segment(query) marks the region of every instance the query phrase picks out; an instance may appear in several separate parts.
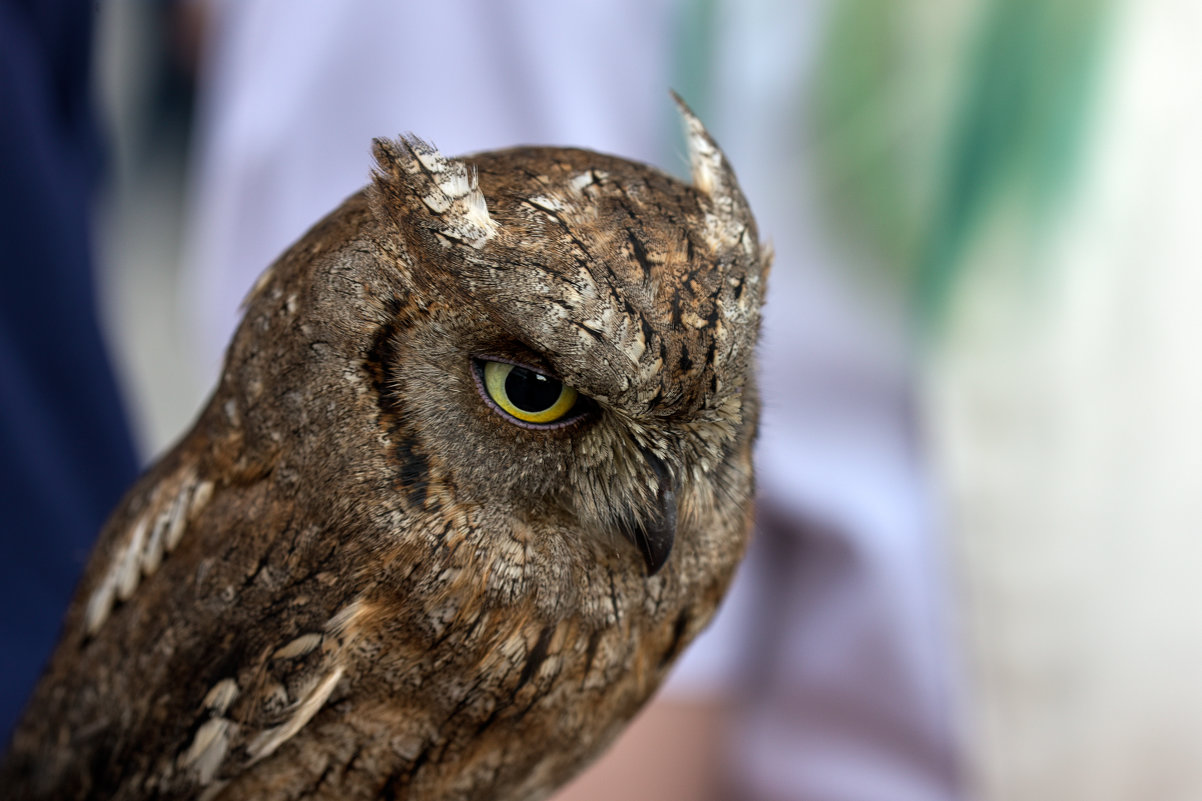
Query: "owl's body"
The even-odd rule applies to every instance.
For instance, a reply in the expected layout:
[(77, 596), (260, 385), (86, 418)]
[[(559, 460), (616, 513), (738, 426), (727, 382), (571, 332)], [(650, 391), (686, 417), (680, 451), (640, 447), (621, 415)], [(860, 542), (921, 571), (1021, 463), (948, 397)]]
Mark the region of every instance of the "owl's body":
[[(724, 158), (687, 111), (696, 186), (685, 185), (647, 167), (575, 149), (518, 149), (450, 161), (419, 141), (378, 142), (376, 180), (317, 225), (265, 273), (252, 293), (215, 394), (191, 432), (134, 486), (105, 528), (68, 616), (60, 645), (27, 710), (0, 775), (7, 797), (70, 799), (535, 799), (546, 795), (607, 744), (657, 687), (678, 652), (710, 619), (743, 550), (751, 521), (751, 448), (758, 408), (752, 370), (764, 271), (753, 223)], [(521, 365), (536, 382), (562, 381), (582, 398), (560, 421), (532, 422), (499, 408), (482, 364)]]

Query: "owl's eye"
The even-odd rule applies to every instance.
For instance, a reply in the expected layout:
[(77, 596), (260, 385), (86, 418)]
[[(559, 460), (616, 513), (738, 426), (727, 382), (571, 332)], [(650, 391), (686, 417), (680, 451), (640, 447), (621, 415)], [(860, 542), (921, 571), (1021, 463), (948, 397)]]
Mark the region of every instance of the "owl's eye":
[(496, 409), (520, 423), (535, 427), (552, 427), (573, 421), (582, 415), (581, 398), (576, 390), (555, 378), (525, 367), (505, 362), (477, 358), (476, 363), (478, 379), (482, 392)]

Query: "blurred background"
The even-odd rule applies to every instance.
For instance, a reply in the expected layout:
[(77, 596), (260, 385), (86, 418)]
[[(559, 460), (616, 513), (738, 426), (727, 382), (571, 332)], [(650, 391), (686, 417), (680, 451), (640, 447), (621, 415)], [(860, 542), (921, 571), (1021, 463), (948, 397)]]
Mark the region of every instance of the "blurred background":
[[(775, 256), (761, 353), (766, 415), (757, 456), (761, 494), (757, 540), (717, 621), (686, 655), (666, 688), (610, 753), (559, 797), (564, 801), (607, 798), (934, 801), (938, 799), (1187, 799), (1202, 798), (1202, 610), (1194, 588), (1202, 569), (1202, 314), (1202, 50), (1202, 7), (1194, 0), (839, 0), (616, 0), (570, 4), (449, 0), (438, 5), (380, 1), (197, 0), (168, 3), (3, 0), (0, 21), (5, 138), (0, 141), (9, 283), (3, 305), (4, 562), (5, 732), (36, 676), (96, 528), (135, 469), (171, 444), (191, 422), (216, 379), (242, 296), (272, 258), (368, 178), (370, 138), (411, 131), (454, 155), (521, 144), (572, 144), (650, 162), (682, 177), (688, 170), (668, 87), (678, 90), (725, 149)], [(31, 202), (48, 183), (78, 199), (72, 207)], [(39, 505), (82, 510), (68, 519), (50, 522)], [(50, 235), (49, 218), (76, 221), (74, 234)], [(76, 170), (66, 156), (85, 149), (96, 169)], [(91, 113), (98, 136), (70, 137)], [(49, 286), (68, 300), (57, 309), (39, 296)]]

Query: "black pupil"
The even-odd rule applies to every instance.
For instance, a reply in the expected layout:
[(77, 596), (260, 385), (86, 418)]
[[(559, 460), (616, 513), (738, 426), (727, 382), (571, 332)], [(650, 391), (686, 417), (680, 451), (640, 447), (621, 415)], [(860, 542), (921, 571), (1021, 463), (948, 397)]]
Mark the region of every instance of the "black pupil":
[(515, 366), (506, 377), (505, 389), (511, 403), (520, 410), (533, 413), (543, 412), (557, 402), (562, 393), (562, 382), (521, 367)]

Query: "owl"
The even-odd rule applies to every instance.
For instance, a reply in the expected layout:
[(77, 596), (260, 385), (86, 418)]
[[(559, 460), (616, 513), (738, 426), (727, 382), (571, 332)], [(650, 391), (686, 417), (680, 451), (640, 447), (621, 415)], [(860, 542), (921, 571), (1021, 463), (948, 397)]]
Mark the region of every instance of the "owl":
[(191, 431), (134, 485), (106, 525), (67, 615), (59, 645), (24, 714), (0, 773), (7, 799), (255, 799), (540, 799), (570, 778), (614, 738), (658, 686), (683, 647), (709, 622), (744, 550), (752, 519), (752, 445), (759, 417), (754, 358), (767, 265), (748, 206), (723, 153), (682, 102), (691, 159), (691, 186), (641, 164), (578, 149), (523, 148), (449, 159), (420, 139), (375, 140), (373, 181), (310, 230), (262, 275), (251, 292), (217, 387)]

